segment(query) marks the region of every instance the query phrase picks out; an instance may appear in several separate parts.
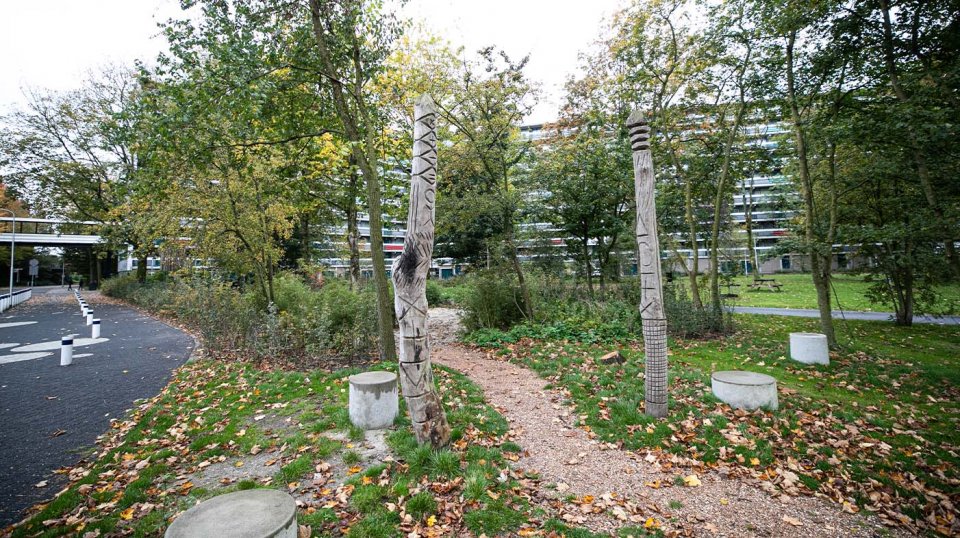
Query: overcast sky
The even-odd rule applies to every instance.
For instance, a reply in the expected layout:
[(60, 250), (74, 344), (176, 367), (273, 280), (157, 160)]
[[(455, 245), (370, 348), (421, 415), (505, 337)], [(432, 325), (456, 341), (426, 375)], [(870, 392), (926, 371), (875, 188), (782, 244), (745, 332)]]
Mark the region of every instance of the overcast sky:
[[(180, 13), (178, 0), (0, 0), (0, 113), (24, 103), (22, 88), (31, 87), (65, 90), (77, 87), (86, 72), (109, 63), (131, 64), (136, 59), (152, 60), (166, 44), (158, 35), (157, 23)], [(588, 48), (597, 35), (602, 21), (618, 7), (620, 0), (411, 0), (405, 9), (410, 17), (423, 23), (434, 32), (471, 51), (487, 45), (497, 45), (516, 58), (531, 54), (528, 77), (544, 86), (544, 98), (528, 122), (540, 122), (555, 118), (560, 86), (577, 67), (577, 53)]]

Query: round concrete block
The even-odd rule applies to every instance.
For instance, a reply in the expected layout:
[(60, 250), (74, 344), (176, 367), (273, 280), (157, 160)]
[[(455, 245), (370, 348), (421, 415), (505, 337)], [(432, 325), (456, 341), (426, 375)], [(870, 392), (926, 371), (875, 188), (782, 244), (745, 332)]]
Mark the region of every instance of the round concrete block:
[(742, 371), (719, 371), (712, 374), (712, 390), (715, 396), (732, 407), (750, 410), (762, 407), (773, 410), (778, 409), (778, 399), (776, 382), (775, 378), (761, 373)]
[(790, 343), (790, 355), (792, 359), (807, 364), (829, 364), (829, 350), (826, 336), (818, 333), (790, 333), (789, 339)]
[(358, 374), (349, 377), (349, 415), (352, 423), (356, 426), (365, 430), (383, 429), (392, 425), (398, 413), (398, 395), (397, 376), (394, 372), (382, 371), (372, 371)]
[(195, 506), (179, 516), (166, 531), (165, 538), (203, 538), (219, 536), (242, 538), (297, 538), (298, 528), (295, 515), (296, 507), (295, 500), (288, 494), (277, 490), (256, 489), (240, 491), (215, 497)]

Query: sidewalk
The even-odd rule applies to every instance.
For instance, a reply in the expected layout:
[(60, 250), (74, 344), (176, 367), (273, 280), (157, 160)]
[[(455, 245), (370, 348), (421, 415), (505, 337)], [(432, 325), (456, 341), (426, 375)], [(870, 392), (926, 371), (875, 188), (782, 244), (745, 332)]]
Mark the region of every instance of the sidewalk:
[[(819, 318), (819, 311), (812, 309), (800, 309), (757, 307), (735, 307), (728, 307), (733, 313), (742, 314), (774, 315), (800, 317)], [(878, 312), (838, 311), (832, 311), (832, 318), (837, 319), (862, 320), (869, 321), (893, 321), (894, 313)], [(918, 324), (960, 325), (960, 316), (953, 316), (935, 317), (923, 315), (924, 316), (914, 316), (913, 323)]]

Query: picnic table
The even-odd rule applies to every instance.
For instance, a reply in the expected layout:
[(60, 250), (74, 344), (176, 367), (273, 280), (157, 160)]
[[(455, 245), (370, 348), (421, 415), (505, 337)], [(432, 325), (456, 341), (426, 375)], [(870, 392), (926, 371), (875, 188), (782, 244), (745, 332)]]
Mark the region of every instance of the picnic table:
[(751, 290), (758, 290), (762, 288), (777, 292), (781, 291), (782, 284), (771, 278), (754, 278), (754, 280), (750, 287)]
[(742, 286), (738, 283), (732, 282), (727, 282), (723, 284), (727, 289), (727, 293), (722, 296), (728, 298), (737, 298), (739, 295), (733, 292), (732, 288)]

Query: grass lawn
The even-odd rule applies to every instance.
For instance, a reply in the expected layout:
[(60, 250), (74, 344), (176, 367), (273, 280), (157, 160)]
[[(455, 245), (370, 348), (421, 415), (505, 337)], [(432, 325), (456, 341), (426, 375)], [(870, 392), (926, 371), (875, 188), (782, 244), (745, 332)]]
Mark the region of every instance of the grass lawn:
[[(350, 427), (347, 408), (347, 377), (355, 370), (305, 373), (261, 370), (246, 364), (203, 360), (183, 366), (168, 387), (157, 397), (141, 404), (102, 439), (97, 460), (65, 470), (73, 482), (47, 505), (40, 505), (22, 526), (5, 530), (13, 536), (58, 536), (90, 533), (159, 537), (176, 514), (207, 498), (239, 489), (276, 488), (288, 491), (302, 502), (297, 518), (313, 536), (390, 537), (416, 533), (423, 537), (451, 535), (466, 529), (475, 535), (528, 534), (536, 529), (553, 530), (572, 536), (593, 536), (585, 531), (568, 528), (531, 502), (539, 477), (515, 473), (508, 465), (520, 448), (509, 440), (507, 421), (483, 400), (480, 390), (461, 375), (437, 367), (435, 374), (447, 407), (454, 438), (451, 448), (438, 451), (416, 445), (403, 409), (395, 430), (386, 437), (392, 455), (383, 462), (364, 461), (357, 451), (365, 433)], [(202, 488), (196, 471), (218, 465), (253, 470), (252, 455), (268, 456), (265, 464), (259, 459), (260, 479), (245, 478), (242, 471)], [(380, 364), (376, 367), (396, 371), (394, 364)]]
[[(736, 306), (817, 309), (816, 292), (810, 274), (777, 274), (764, 276), (764, 278), (772, 278), (783, 285), (780, 292), (771, 291), (766, 289), (750, 290), (749, 286), (753, 281), (753, 276), (740, 276), (733, 280), (741, 286), (732, 288), (732, 292), (740, 296), (730, 301)], [(833, 278), (833, 310), (870, 311), (893, 312), (893, 306), (873, 303), (865, 295), (870, 284), (864, 281), (862, 276), (835, 274)], [(938, 287), (936, 291), (941, 296), (935, 308), (946, 311), (941, 313), (957, 313), (960, 308), (960, 285), (952, 284)], [(727, 288), (722, 285), (721, 290), (725, 292)]]
[[(566, 339), (523, 339), (512, 343), (491, 341), (489, 331), (482, 336), (503, 358), (529, 366), (564, 391), (580, 414), (582, 427), (601, 439), (652, 455), (667, 464), (681, 456), (758, 480), (764, 488), (788, 494), (823, 494), (847, 510), (874, 512), (887, 523), (918, 530), (949, 534), (959, 529), (955, 508), (960, 500), (960, 327), (920, 326), (902, 329), (886, 323), (837, 321), (838, 336), (847, 348), (833, 356), (830, 366), (807, 366), (787, 359), (788, 332), (817, 330), (817, 320), (771, 316), (737, 316), (738, 333), (715, 341), (671, 341), (671, 412), (667, 420), (654, 420), (643, 415), (642, 343), (585, 344)], [(779, 411), (736, 412), (714, 398), (710, 390), (710, 372), (730, 369), (760, 371), (778, 379), (780, 406)], [(600, 365), (596, 359), (615, 348), (621, 348), (628, 361), (621, 365)]]

